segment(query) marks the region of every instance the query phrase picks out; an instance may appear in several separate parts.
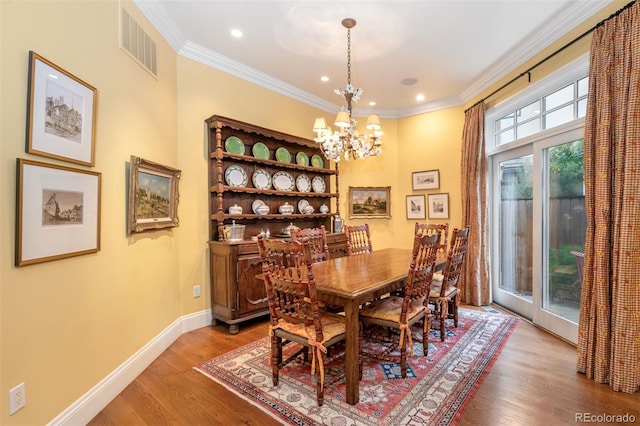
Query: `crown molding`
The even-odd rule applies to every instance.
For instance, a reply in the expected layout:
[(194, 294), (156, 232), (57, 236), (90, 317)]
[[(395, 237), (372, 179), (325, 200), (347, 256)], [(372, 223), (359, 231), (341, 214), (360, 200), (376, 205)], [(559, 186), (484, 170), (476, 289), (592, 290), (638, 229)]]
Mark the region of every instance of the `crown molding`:
[(172, 48), (175, 52), (179, 52), (182, 47), (187, 43), (187, 39), (182, 33), (179, 27), (175, 25), (174, 21), (167, 15), (162, 7), (155, 2), (146, 0), (132, 0), (136, 7), (140, 10)]

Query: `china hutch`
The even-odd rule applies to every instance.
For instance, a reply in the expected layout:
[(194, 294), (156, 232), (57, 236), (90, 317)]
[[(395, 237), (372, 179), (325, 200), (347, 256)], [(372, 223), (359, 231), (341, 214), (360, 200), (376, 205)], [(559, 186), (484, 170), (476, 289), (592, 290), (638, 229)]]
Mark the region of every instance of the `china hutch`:
[(256, 239), (258, 233), (268, 234), (272, 238), (286, 238), (283, 232), (290, 224), (302, 228), (326, 226), (331, 258), (346, 255), (346, 241), (343, 233), (331, 233), (332, 217), (338, 213), (339, 200), (338, 185), (338, 171), (323, 158), (317, 142), (224, 117), (214, 115), (206, 120), (208, 135), (209, 218), (210, 224), (209, 240), (210, 262), (211, 305), (214, 326), (219, 320), (229, 325), (230, 334), (238, 333), (240, 322), (268, 314), (268, 305), (263, 281), (255, 277), (262, 272)]

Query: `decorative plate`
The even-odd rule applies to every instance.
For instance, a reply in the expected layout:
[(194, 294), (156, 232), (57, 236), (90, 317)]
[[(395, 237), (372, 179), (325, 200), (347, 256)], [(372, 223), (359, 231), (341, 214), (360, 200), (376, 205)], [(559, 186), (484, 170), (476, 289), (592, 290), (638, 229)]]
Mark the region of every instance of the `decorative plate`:
[(271, 177), (267, 171), (263, 169), (257, 169), (252, 175), (252, 181), (255, 188), (260, 189), (266, 190), (271, 188), (272, 183), (271, 181)]
[(314, 192), (319, 193), (324, 193), (326, 188), (325, 182), (323, 178), (319, 176), (317, 176), (313, 178), (312, 183), (312, 188)]
[(294, 191), (294, 180), (293, 175), (287, 172), (279, 171), (272, 176), (272, 180), (273, 186), (276, 190), (283, 191)]
[(234, 187), (246, 187), (248, 181), (248, 177), (246, 173), (242, 167), (235, 165), (233, 165), (228, 167), (225, 171), (225, 179), (228, 185)]
[(296, 187), (298, 191), (303, 192), (311, 192), (311, 181), (308, 176), (304, 174), (300, 174), (296, 179)]
[(269, 159), (270, 154), (268, 147), (263, 143), (261, 142), (256, 142), (252, 147), (252, 151), (254, 158)]
[(229, 136), (225, 141), (225, 151), (236, 154), (245, 154), (245, 147), (241, 139), (235, 136)]
[(297, 206), (298, 208), (299, 213), (303, 213), (304, 206), (305, 207), (309, 205), (309, 203), (307, 200), (303, 199), (299, 201)]
[(253, 201), (252, 206), (252, 210), (254, 214), (259, 214), (257, 210), (257, 208), (263, 205), (265, 205), (264, 201), (260, 200), (261, 199), (257, 199)]
[(296, 155), (296, 162), (298, 165), (307, 166), (309, 165), (309, 158), (306, 153), (302, 152), (298, 152)]
[(286, 163), (290, 163), (291, 161), (291, 156), (289, 152), (286, 148), (282, 147), (281, 147), (276, 150), (275, 155), (276, 159), (281, 162)]
[(322, 157), (320, 157), (320, 156), (316, 154), (311, 157), (311, 165), (314, 167), (318, 168), (322, 168), (324, 167), (324, 163)]

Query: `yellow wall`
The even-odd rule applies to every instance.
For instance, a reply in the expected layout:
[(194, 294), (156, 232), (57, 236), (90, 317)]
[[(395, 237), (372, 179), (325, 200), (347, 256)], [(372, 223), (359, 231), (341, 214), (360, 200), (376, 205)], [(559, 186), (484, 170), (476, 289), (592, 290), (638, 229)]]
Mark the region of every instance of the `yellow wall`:
[[(129, 12), (159, 44), (159, 80), (152, 78), (118, 47), (119, 2), (113, 0), (75, 1), (45, 0), (41, 1), (0, 1), (0, 238), (1, 243), (0, 282), (0, 425), (38, 425), (52, 420), (177, 319), (209, 309), (207, 242), (209, 227), (205, 120), (214, 113), (309, 138), (314, 117), (326, 113), (176, 55), (132, 4), (123, 2)], [(54, 163), (70, 164), (24, 153), (28, 51), (35, 51), (99, 89), (95, 171), (102, 173), (101, 244), (100, 253), (18, 268), (14, 268), (16, 157)], [(391, 220), (370, 219), (375, 248), (408, 246), (415, 221), (406, 219), (405, 195), (447, 192), (450, 196), (450, 223), (455, 226), (461, 223), (459, 165), (464, 108), (458, 107), (397, 120), (384, 120), (384, 155), (378, 158), (340, 163), (340, 210), (347, 223), (361, 223), (365, 220), (348, 220), (348, 186), (391, 186)], [(131, 154), (182, 170), (178, 228), (126, 236), (127, 166)], [(412, 192), (411, 171), (440, 170), (440, 189)], [(7, 390), (22, 382), (26, 383), (27, 406), (12, 416), (8, 416)], [(623, 5), (617, 2), (592, 21), (591, 25)], [(587, 51), (586, 40), (561, 59)], [(202, 298), (191, 298), (192, 285), (202, 285)]]

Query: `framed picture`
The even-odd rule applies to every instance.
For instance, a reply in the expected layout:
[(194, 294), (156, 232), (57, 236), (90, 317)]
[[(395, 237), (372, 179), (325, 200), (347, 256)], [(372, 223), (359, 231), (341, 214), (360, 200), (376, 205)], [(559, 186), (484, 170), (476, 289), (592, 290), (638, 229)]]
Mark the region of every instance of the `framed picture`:
[(100, 212), (101, 178), (100, 173), (22, 159), (17, 159), (17, 178), (16, 253), (15, 266), (22, 266), (99, 252), (100, 247)]
[(428, 194), (428, 219), (445, 219), (449, 218), (449, 202), (448, 193), (441, 193), (437, 194)]
[(88, 166), (94, 166), (96, 110), (97, 106), (97, 89), (35, 53), (32, 50), (29, 54), (29, 75), (27, 113), (27, 130), (26, 151), (30, 153)]
[(178, 187), (181, 171), (133, 156), (131, 155), (129, 183), (128, 220), (128, 233), (134, 233), (164, 228), (177, 227), (179, 223), (177, 213), (177, 207), (179, 198)]
[(433, 189), (439, 189), (439, 170), (432, 170), (428, 171), (412, 172), (412, 190)]
[(426, 212), (425, 195), (410, 195), (406, 197), (406, 201), (407, 219), (426, 219)]
[(348, 202), (349, 200), (349, 219), (366, 218), (390, 218), (390, 186), (388, 187), (349, 187)]

